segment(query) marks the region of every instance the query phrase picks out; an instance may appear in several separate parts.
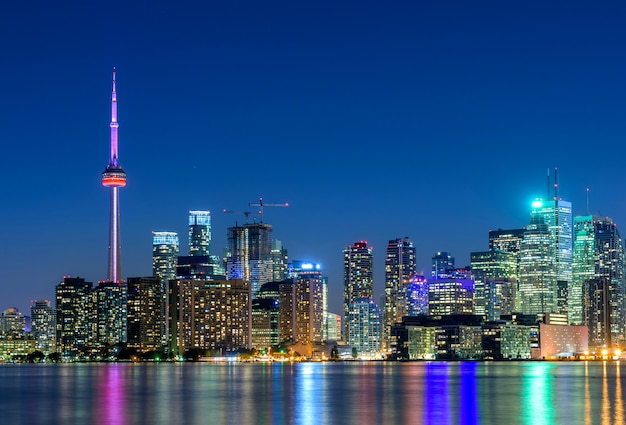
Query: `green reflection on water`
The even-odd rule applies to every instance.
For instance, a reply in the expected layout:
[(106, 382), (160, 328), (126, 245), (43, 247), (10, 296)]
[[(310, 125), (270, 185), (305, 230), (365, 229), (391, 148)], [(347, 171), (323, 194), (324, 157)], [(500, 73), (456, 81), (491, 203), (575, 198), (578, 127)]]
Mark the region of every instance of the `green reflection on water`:
[(554, 365), (546, 362), (526, 363), (523, 377), (521, 389), (523, 423), (530, 425), (550, 425), (554, 424), (555, 416), (553, 398), (553, 378), (552, 371)]

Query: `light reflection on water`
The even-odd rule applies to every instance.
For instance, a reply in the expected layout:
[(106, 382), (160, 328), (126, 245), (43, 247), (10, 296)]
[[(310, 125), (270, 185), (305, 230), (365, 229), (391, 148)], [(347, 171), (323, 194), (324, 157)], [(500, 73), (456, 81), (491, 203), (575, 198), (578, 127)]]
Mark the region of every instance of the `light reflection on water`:
[(61, 365), (0, 365), (0, 416), (2, 423), (127, 425), (132, 424), (412, 424), (597, 424), (624, 423), (623, 376), (619, 362), (568, 363), (530, 362), (428, 362), (418, 363), (351, 362), (347, 363), (199, 364), (87, 364)]

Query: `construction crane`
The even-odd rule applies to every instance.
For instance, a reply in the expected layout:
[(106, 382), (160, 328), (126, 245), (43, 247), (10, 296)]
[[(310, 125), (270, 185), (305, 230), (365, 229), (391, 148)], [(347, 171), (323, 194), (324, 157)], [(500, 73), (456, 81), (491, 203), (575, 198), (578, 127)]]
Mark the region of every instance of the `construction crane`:
[(255, 212), (249, 211), (239, 211), (223, 209), (223, 213), (243, 214), (244, 214), (245, 218), (245, 222), (247, 225), (249, 215), (260, 215), (260, 212), (256, 211)]
[(275, 207), (287, 207), (290, 205), (287, 203), (278, 204), (274, 203), (264, 203), (262, 198), (260, 196), (259, 201), (260, 202), (254, 203), (249, 203), (248, 206), (255, 206), (259, 207), (260, 222), (263, 223), (263, 215), (264, 207), (270, 206)]

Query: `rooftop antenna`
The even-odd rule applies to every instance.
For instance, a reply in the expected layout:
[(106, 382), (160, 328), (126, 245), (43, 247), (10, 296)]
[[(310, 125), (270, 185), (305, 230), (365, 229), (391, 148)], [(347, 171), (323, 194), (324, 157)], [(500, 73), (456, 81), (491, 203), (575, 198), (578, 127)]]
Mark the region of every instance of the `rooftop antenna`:
[(590, 215), (590, 187), (586, 188), (586, 207), (587, 215)]
[(550, 170), (548, 167), (547, 172), (547, 199), (551, 198), (550, 197), (550, 186), (551, 188), (550, 179)]
[(554, 199), (555, 201), (558, 200), (558, 170), (555, 166), (554, 171)]

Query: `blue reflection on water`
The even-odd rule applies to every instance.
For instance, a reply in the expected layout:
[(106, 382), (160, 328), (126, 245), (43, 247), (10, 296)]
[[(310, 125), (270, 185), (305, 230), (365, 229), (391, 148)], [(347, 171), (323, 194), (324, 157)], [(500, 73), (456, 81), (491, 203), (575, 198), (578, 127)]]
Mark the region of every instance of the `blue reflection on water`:
[(624, 423), (623, 377), (620, 364), (615, 362), (575, 363), (523, 362), (482, 363), (468, 362), (418, 362), (412, 363), (348, 362), (344, 363), (206, 364), (88, 364), (66, 365), (0, 365), (0, 416), (2, 423), (24, 424), (110, 424), (114, 425), (157, 424), (366, 424), (545, 424), (558, 423), (577, 424)]

